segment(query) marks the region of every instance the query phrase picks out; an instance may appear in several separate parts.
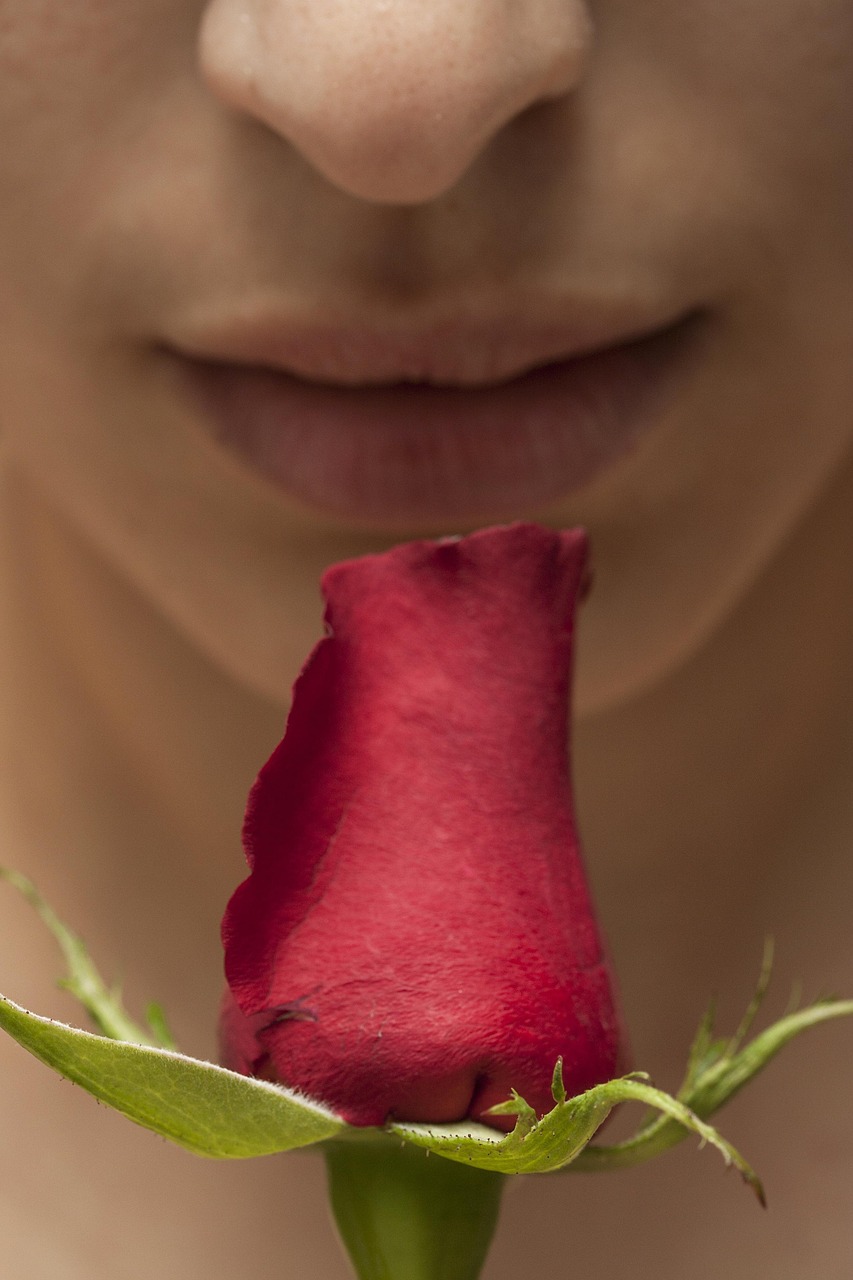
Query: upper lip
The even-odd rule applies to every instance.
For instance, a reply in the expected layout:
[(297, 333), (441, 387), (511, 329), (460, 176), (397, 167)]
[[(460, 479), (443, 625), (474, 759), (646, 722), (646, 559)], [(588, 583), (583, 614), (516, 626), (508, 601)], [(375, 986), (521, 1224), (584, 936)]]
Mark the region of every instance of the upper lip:
[(239, 317), (188, 322), (166, 338), (170, 349), (191, 360), (274, 370), (319, 384), (354, 388), (408, 383), (473, 389), (502, 383), (536, 368), (656, 336), (687, 318), (688, 309), (641, 309), (636, 306), (585, 306), (566, 308), (519, 307), (481, 314), (459, 313), (416, 324), (402, 317), (379, 323), (350, 316), (318, 319), (240, 310)]

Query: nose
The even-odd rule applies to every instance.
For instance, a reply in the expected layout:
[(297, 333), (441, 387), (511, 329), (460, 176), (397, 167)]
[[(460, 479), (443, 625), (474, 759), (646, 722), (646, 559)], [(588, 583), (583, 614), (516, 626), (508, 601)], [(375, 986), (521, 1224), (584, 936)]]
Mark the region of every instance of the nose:
[(571, 93), (582, 75), (591, 45), (591, 26), (585, 0), (209, 0), (200, 30), (200, 62), (207, 85), (221, 101), (275, 130), (332, 184), (364, 200), (397, 204), (427, 203), (452, 188), (508, 123), (532, 106)]

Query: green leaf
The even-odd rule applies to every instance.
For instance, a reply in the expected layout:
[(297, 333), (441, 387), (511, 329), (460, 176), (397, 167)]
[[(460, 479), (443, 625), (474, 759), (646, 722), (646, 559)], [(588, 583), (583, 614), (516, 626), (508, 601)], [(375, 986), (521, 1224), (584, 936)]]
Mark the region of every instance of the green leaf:
[(300, 1147), (338, 1135), (347, 1126), (329, 1110), (284, 1088), (160, 1048), (116, 1041), (32, 1014), (0, 996), (0, 1025), (37, 1058), (137, 1123), (200, 1155), (216, 1158), (248, 1158)]

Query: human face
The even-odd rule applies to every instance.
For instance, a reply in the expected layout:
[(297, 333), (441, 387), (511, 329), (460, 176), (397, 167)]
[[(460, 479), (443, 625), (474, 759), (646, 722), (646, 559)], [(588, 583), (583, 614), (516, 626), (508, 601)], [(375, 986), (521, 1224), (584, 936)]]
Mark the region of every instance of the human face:
[[(597, 581), (582, 631), (580, 704), (588, 709), (622, 700), (675, 666), (719, 623), (849, 453), (853, 431), (853, 10), (850, 0), (438, 0), (82, 0), (0, 0), (0, 401), (8, 452), (52, 503), (205, 652), (252, 687), (282, 698), (285, 644), (304, 612), (316, 631), (315, 575), (325, 561), (397, 539), (524, 517), (589, 526)], [(564, 360), (590, 347), (610, 349), (593, 369)], [(625, 338), (664, 334), (626, 354)]]

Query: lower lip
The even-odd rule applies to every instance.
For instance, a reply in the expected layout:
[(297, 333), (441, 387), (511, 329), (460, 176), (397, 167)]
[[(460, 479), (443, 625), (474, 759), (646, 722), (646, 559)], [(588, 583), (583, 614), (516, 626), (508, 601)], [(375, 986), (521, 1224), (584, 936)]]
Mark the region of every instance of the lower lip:
[(652, 430), (675, 395), (696, 343), (700, 317), (693, 315), (649, 337), (539, 368), (492, 387), (460, 388), (405, 384), (377, 387), (331, 387), (265, 368), (187, 358), (182, 360), (197, 398), (201, 401), (206, 427), (216, 441), (255, 473), (306, 507), (352, 521), (371, 524), (497, 520), (534, 513), (584, 488), (636, 447), (642, 437)]

